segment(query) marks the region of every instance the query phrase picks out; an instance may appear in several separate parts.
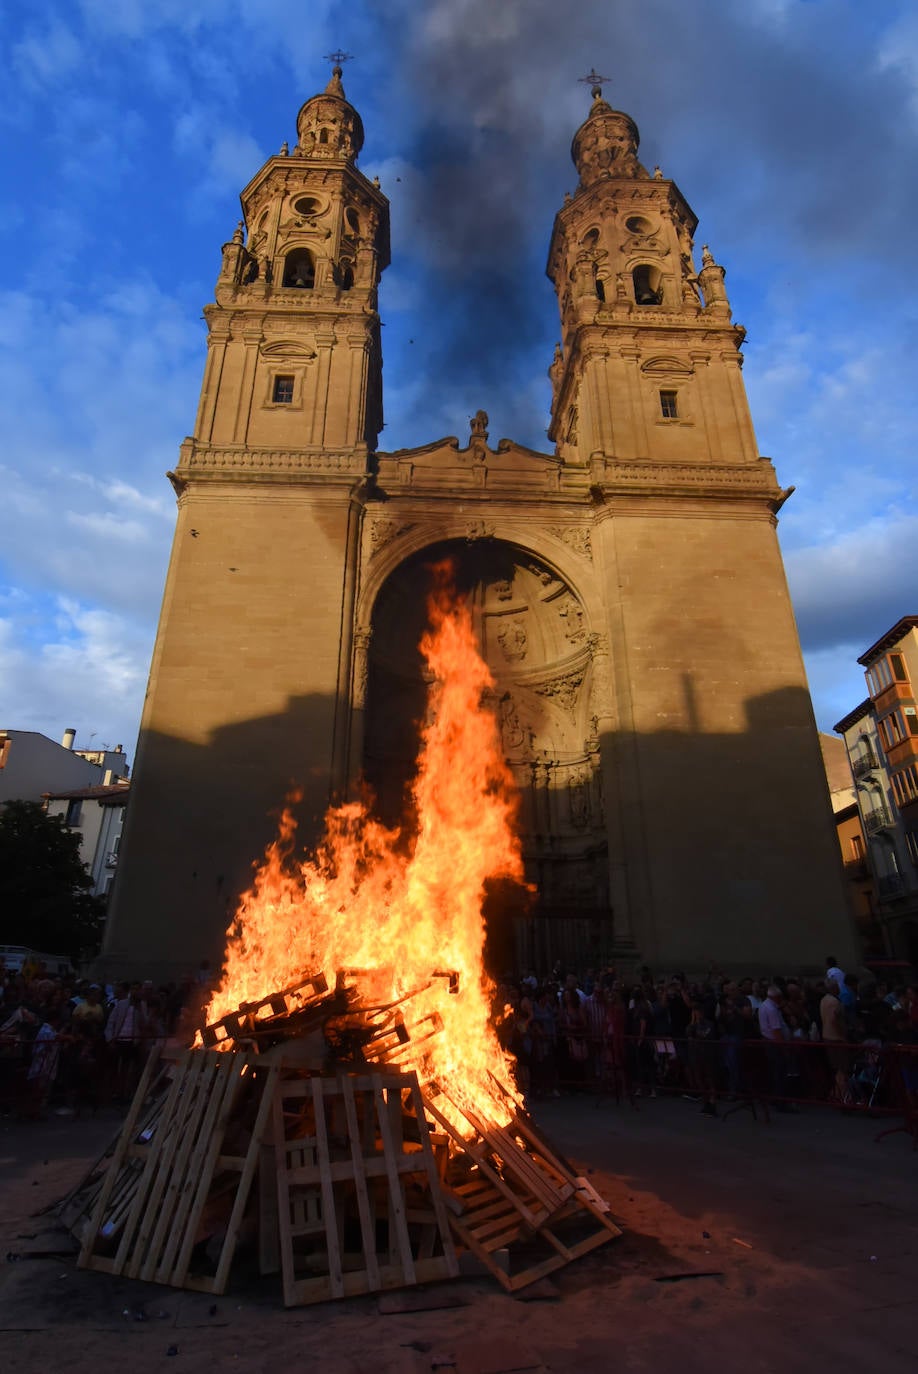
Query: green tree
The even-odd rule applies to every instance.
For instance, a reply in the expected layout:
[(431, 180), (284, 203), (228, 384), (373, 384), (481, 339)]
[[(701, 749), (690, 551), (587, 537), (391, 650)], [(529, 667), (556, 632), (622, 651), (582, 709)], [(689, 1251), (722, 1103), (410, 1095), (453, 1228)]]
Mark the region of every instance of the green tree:
[(25, 945), (46, 953), (63, 953), (78, 961), (97, 951), (104, 922), (104, 903), (90, 894), (91, 879), (79, 857), (79, 838), (68, 830), (60, 817), (49, 817), (38, 803), (17, 800), (8, 802), (0, 814), (0, 943)]

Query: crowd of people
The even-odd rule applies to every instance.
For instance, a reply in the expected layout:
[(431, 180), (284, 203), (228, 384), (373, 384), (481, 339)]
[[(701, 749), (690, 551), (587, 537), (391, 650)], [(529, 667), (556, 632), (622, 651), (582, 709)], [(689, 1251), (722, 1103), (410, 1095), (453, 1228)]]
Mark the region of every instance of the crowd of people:
[[(656, 976), (647, 968), (628, 981), (612, 967), (575, 973), (557, 965), (548, 979), (529, 973), (498, 985), (496, 1002), (500, 1040), (515, 1059), (518, 1086), (529, 1099), (575, 1092), (610, 1091), (619, 1097), (654, 1097), (666, 1091), (694, 1099), (706, 1115), (716, 1115), (718, 1101), (768, 1097), (782, 1111), (794, 1111), (799, 1101), (829, 1100), (841, 1105), (882, 1103), (893, 1096), (918, 1112), (918, 984), (891, 985), (844, 972), (830, 955), (823, 978), (732, 979), (713, 966), (706, 977)], [(9, 972), (0, 962), (0, 1112), (36, 1117), (52, 1112), (68, 1115), (130, 1101), (150, 1047), (158, 1043), (191, 1044), (208, 998), (211, 973), (206, 963), (179, 983), (123, 982), (106, 986), (75, 976), (53, 977), (40, 965)], [(896, 1084), (882, 1080), (894, 1062)]]
[[(611, 1091), (620, 1097), (654, 1097), (667, 1090), (697, 1101), (705, 1115), (716, 1115), (718, 1100), (771, 1099), (779, 1111), (795, 1112), (799, 1102), (825, 1100), (842, 1105), (880, 1105), (894, 1097), (918, 1106), (918, 986), (863, 979), (841, 969), (830, 955), (822, 978), (730, 978), (713, 965), (704, 979), (691, 979), (680, 973), (657, 977), (645, 966), (637, 980), (625, 980), (612, 968), (578, 974), (556, 966), (550, 979), (541, 980), (531, 973), (503, 985), (502, 1044), (517, 1058), (519, 1083), (530, 1097), (555, 1096), (571, 1091)], [(895, 1062), (895, 1083), (883, 1082), (884, 1072)]]
[(41, 963), (24, 965), (20, 971), (7, 970), (0, 959), (0, 1113), (36, 1118), (51, 1112), (67, 1116), (131, 1100), (148, 1051), (153, 1045), (173, 1039), (182, 1044), (190, 1043), (208, 995), (210, 973), (206, 964), (178, 983), (124, 982), (104, 986), (76, 975), (52, 976)]

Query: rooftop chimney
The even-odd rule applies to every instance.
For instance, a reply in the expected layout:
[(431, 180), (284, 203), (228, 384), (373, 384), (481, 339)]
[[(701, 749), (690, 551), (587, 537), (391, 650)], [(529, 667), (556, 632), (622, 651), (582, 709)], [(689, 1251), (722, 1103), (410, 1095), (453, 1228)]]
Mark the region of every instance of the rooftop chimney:
[(62, 746), (68, 750), (72, 750), (76, 733), (76, 728), (67, 728), (64, 732), (61, 742)]

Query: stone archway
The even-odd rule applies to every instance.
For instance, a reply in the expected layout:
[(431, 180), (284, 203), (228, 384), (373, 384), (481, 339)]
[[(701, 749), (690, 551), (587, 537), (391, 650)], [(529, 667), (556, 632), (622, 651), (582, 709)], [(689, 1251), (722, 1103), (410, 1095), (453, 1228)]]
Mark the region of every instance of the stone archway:
[(379, 813), (391, 825), (403, 820), (418, 747), (418, 725), (425, 712), (426, 688), (418, 645), (426, 624), (427, 567), (446, 555), (455, 561), (457, 586), (471, 604), (481, 651), (494, 677), (493, 706), (499, 720), (504, 751), (521, 793), (520, 821), (527, 878), (537, 890), (532, 919), (518, 923), (515, 960), (540, 967), (592, 948), (598, 963), (613, 941), (608, 899), (608, 862), (593, 691), (590, 629), (581, 597), (546, 563), (515, 545), (491, 539), (471, 542), (449, 541), (426, 548), (401, 564), (386, 580), (375, 603), (369, 644), (363, 770), (376, 796)]

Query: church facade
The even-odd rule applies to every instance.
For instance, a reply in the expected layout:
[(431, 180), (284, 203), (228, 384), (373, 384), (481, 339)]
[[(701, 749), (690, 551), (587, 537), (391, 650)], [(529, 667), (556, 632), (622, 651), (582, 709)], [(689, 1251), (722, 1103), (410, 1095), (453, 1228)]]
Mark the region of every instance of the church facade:
[(501, 959), (547, 969), (558, 958), (589, 965), (612, 958), (675, 967), (791, 968), (855, 958), (819, 746), (775, 528), (786, 492), (757, 448), (741, 374), (743, 330), (733, 323), (722, 270), (705, 246), (695, 265), (695, 216), (674, 182), (641, 166), (636, 125), (594, 91), (589, 115), (572, 142), (580, 184), (556, 215), (546, 268), (558, 294), (562, 337), (551, 366), (551, 453), (490, 439), (486, 413), (474, 416), (467, 441), (449, 437), (412, 450), (378, 452), (382, 405), (378, 286), (390, 254), (387, 198), (356, 166), (364, 131), (335, 70), (327, 88), (299, 111), (297, 145), (269, 159), (241, 194), (244, 221), (224, 250), (214, 303), (205, 308), (209, 342), (198, 416), (173, 474), (178, 516), (103, 961), (110, 970), (180, 972), (221, 954), (224, 931), (292, 786), (299, 788), (302, 841), (317, 837), (327, 805), (368, 779), (385, 820), (400, 816), (426, 690), (417, 646), (425, 619), (426, 565), (449, 554), (474, 612), (506, 755), (521, 791), (520, 827), (534, 902), (526, 915), (506, 913)]

